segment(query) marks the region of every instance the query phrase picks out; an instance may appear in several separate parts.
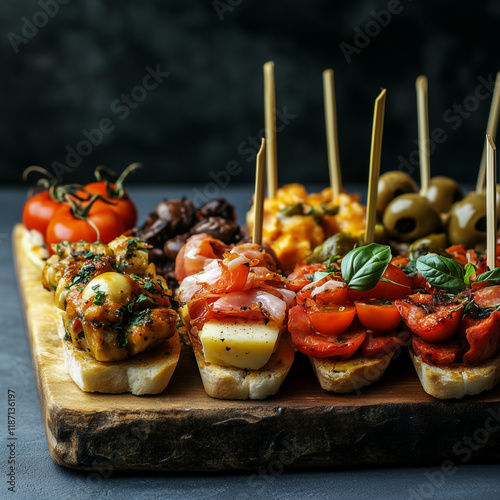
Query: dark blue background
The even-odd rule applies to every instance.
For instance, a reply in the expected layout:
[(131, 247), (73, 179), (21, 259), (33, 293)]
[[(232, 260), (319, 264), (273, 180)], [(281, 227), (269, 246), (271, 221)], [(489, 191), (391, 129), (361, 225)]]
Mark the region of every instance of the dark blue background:
[[(118, 170), (137, 160), (145, 167), (133, 176), (133, 183), (207, 183), (215, 178), (220, 185), (253, 182), (255, 144), (264, 127), (262, 64), (269, 60), (275, 61), (277, 111), (286, 117), (278, 120), (278, 144), (279, 184), (294, 181), (324, 184), (328, 183), (321, 72), (330, 66), (335, 72), (341, 158), (344, 182), (366, 182), (374, 100), (382, 87), (388, 88), (381, 171), (403, 168), (402, 160), (417, 164), (415, 79), (420, 73), (429, 77), (430, 130), (440, 128), (444, 131), (430, 158), (433, 174), (451, 175), (462, 182), (474, 183), (482, 149), (491, 95), (480, 79), (491, 80), (500, 68), (498, 52), (500, 37), (500, 3), (491, 0), (480, 2), (370, 0), (346, 2), (324, 0), (259, 2), (250, 0), (183, 1), (58, 0), (4, 0), (0, 11), (0, 178), (3, 183), (21, 183), (21, 171), (31, 163), (53, 170), (54, 161), (66, 165), (67, 147), (89, 152), (81, 142), (86, 140), (84, 130), (91, 131), (105, 124), (106, 133), (92, 135), (97, 145), (69, 170), (59, 167), (65, 182), (90, 180), (90, 170), (101, 163)], [(140, 89), (148, 67), (170, 73), (153, 90)], [(120, 102), (122, 94), (132, 95), (131, 106)], [(357, 49), (346, 58), (347, 44)], [(474, 97), (480, 84), (481, 99)], [(229, 161), (233, 171), (225, 175)], [(151, 88), (154, 80), (144, 82)]]

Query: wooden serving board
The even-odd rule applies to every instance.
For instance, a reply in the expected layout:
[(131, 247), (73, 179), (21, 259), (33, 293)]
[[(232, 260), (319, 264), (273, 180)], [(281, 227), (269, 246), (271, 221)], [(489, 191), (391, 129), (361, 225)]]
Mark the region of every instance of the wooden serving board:
[[(126, 469), (176, 471), (217, 471), (233, 469), (256, 469), (273, 474), (291, 467), (349, 467), (363, 465), (440, 463), (449, 459), (455, 464), (471, 461), (500, 461), (500, 386), (490, 392), (460, 400), (438, 401), (422, 390), (406, 352), (395, 359), (379, 382), (354, 394), (336, 395), (322, 391), (305, 356), (299, 355), (278, 395), (263, 401), (232, 401), (212, 399), (205, 394), (193, 356), (188, 348), (184, 348), (177, 368), (166, 391), (156, 396), (111, 395), (82, 392), (70, 379), (63, 361), (61, 344), (56, 331), (53, 295), (37, 284), (40, 272), (24, 253), (16, 236), (23, 227), (17, 226), (14, 232), (14, 252), (19, 286), (24, 304), (25, 316), (50, 454), (56, 463), (73, 468), (106, 472)], [(37, 315), (33, 310), (33, 304), (37, 304)]]

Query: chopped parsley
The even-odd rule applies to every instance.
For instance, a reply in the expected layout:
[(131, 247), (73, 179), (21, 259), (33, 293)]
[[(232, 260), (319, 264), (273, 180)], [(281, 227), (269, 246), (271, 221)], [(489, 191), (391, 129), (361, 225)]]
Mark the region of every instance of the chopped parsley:
[(99, 306), (104, 305), (106, 294), (104, 291), (97, 291), (93, 301), (93, 304)]

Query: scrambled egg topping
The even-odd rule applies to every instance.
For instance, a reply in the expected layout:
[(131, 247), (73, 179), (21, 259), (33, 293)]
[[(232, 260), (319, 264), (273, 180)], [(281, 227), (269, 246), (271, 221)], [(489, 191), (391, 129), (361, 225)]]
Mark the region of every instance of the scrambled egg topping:
[[(265, 200), (264, 204), (263, 227), (263, 242), (269, 244), (276, 254), (285, 272), (291, 271), (296, 264), (304, 260), (312, 251), (316, 247), (329, 237), (340, 232), (347, 232), (357, 238), (365, 232), (366, 208), (359, 201), (359, 196), (342, 193), (333, 201), (331, 187), (326, 188), (319, 193), (308, 194), (304, 187), (299, 184), (288, 184), (279, 189), (275, 198)], [(247, 226), (251, 233), (253, 226), (253, 209), (247, 213)]]

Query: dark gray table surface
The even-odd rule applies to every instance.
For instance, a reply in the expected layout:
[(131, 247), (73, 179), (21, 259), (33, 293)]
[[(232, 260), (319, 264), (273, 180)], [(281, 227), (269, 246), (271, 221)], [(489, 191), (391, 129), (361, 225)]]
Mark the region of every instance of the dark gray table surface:
[[(464, 454), (457, 455), (450, 449), (450, 464), (447, 469), (438, 464), (421, 467), (367, 468), (340, 470), (282, 470), (272, 464), (260, 470), (214, 474), (186, 473), (165, 474), (109, 471), (97, 474), (66, 469), (55, 464), (49, 455), (42, 417), (15, 275), (11, 244), (11, 232), (14, 224), (20, 220), (26, 189), (12, 188), (0, 188), (0, 333), (2, 341), (0, 352), (0, 378), (2, 390), (0, 404), (2, 445), (0, 455), (1, 467), (0, 498), (46, 499), (71, 498), (118, 498), (122, 499), (155, 498), (232, 498), (242, 500), (269, 498), (310, 498), (355, 499), (374, 498), (415, 500), (426, 498), (455, 499), (500, 499), (500, 464), (463, 463)], [(204, 193), (202, 185), (196, 193), (193, 187), (161, 187), (133, 189), (132, 195), (140, 210), (141, 222), (157, 202), (166, 197), (194, 196), (198, 193)], [(16, 403), (15, 492), (9, 491), (8, 462), (10, 449), (7, 423), (8, 389), (15, 391)], [(219, 193), (237, 206), (240, 221), (244, 218), (252, 188), (230, 186)]]

